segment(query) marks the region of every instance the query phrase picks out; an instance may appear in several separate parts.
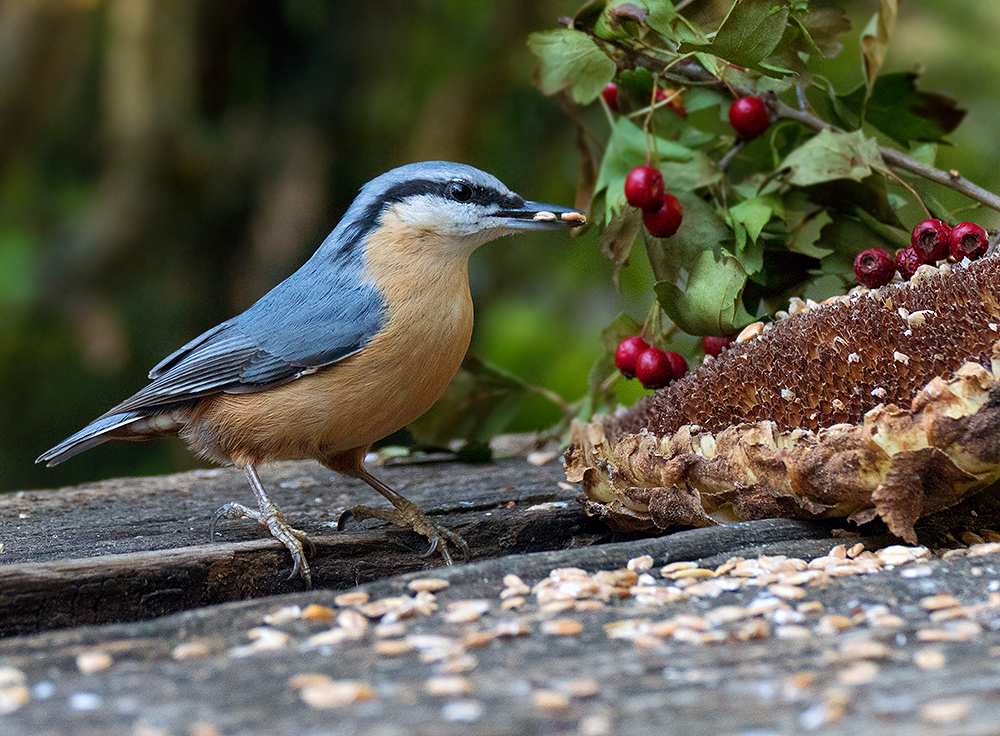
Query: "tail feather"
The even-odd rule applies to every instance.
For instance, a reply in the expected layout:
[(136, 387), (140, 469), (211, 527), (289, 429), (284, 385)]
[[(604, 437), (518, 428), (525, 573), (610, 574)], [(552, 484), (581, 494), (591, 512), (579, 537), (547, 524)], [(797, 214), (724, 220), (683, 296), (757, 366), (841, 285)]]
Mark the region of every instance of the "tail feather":
[(103, 417), (96, 420), (61, 442), (38, 457), (36, 463), (45, 462), (48, 467), (52, 467), (71, 457), (112, 439), (109, 433), (144, 416), (142, 412), (127, 412)]

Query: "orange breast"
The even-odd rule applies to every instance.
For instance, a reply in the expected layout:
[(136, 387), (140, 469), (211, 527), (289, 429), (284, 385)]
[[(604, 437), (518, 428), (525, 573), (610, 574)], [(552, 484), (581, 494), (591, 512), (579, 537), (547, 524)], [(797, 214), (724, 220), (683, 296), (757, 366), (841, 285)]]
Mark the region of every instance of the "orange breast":
[(183, 435), (196, 451), (209, 458), (243, 464), (285, 459), (320, 458), (374, 442), (405, 426), (428, 410), (443, 392), (459, 368), (470, 343), (473, 324), (473, 310), (468, 281), (467, 256), (443, 258), (435, 252), (433, 242), (424, 243), (423, 253), (400, 253), (392, 241), (393, 233), (386, 225), (379, 230), (387, 242), (368, 245), (367, 269), (386, 297), (388, 316), (386, 326), (362, 351), (327, 368), (274, 388), (250, 394), (223, 394), (203, 402)]

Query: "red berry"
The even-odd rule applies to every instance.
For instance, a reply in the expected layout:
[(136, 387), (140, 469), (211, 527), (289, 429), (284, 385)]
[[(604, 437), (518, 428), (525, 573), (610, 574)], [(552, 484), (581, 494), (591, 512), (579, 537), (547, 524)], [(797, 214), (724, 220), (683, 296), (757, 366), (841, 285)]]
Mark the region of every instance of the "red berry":
[(602, 91), (602, 96), (609, 109), (613, 112), (619, 112), (618, 95), (618, 89), (616, 83), (610, 82)]
[(917, 250), (924, 258), (926, 263), (934, 263), (947, 257), (949, 250), (948, 242), (951, 231), (951, 227), (946, 223), (940, 220), (932, 218), (922, 222), (915, 227), (911, 234), (911, 246)]
[(667, 356), (670, 363), (673, 378), (676, 379), (682, 378), (688, 371), (688, 364), (686, 360), (683, 356), (676, 352), (667, 352)]
[(924, 259), (920, 252), (911, 246), (897, 252), (895, 259), (895, 268), (904, 280), (911, 278), (918, 268), (924, 264)]
[(636, 363), (640, 355), (649, 349), (649, 345), (639, 336), (632, 336), (622, 341), (616, 350), (615, 357), (615, 365), (624, 376), (631, 379), (636, 376)]
[(969, 222), (961, 222), (952, 229), (948, 242), (950, 252), (958, 261), (966, 257), (972, 261), (984, 255), (988, 247), (988, 241), (985, 230), (977, 224)]
[(753, 140), (763, 134), (770, 126), (770, 118), (767, 107), (763, 101), (757, 97), (747, 96), (733, 102), (729, 110), (729, 120), (731, 125), (740, 137), (747, 141)]
[(728, 337), (704, 336), (702, 339), (702, 348), (705, 353), (714, 357), (718, 357), (725, 348), (734, 341), (734, 337)]
[(650, 166), (637, 166), (630, 171), (626, 178), (624, 188), (626, 199), (630, 205), (637, 207), (645, 211), (659, 209), (663, 202), (664, 194), (664, 180), (660, 170)]
[(674, 377), (673, 369), (670, 358), (666, 352), (656, 348), (650, 348), (639, 355), (635, 368), (637, 376), (644, 387), (648, 389), (660, 388), (668, 384)]
[(643, 221), (648, 231), (655, 237), (664, 238), (669, 237), (676, 233), (681, 224), (683, 211), (681, 204), (673, 195), (666, 193), (663, 197), (660, 207), (656, 209), (645, 210), (643, 214)]
[(880, 248), (872, 248), (863, 251), (856, 256), (853, 263), (854, 272), (859, 283), (869, 288), (878, 288), (887, 284), (891, 281), (897, 266), (892, 257), (884, 250)]

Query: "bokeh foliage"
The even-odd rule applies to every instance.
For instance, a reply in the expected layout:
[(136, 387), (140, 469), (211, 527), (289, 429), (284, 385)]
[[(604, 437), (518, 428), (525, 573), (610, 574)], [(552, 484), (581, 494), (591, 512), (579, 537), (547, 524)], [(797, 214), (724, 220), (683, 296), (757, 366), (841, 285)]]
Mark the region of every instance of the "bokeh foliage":
[[(488, 170), (531, 199), (572, 204), (577, 173), (574, 134), (564, 111), (533, 86), (534, 59), (526, 46), (530, 32), (555, 27), (557, 15), (576, 13), (578, 3), (561, 0), (513, 0), (503, 3), (382, 0), (360, 3), (289, 0), (250, 4), (224, 0), (12, 0), (0, 6), (0, 491), (191, 467), (196, 461), (176, 442), (107, 445), (49, 471), (32, 465), (36, 455), (142, 385), (147, 369), (186, 340), (240, 310), (295, 268), (330, 230), (361, 184), (394, 165), (433, 158), (463, 161)], [(592, 233), (576, 239), (542, 234), (494, 244), (473, 256), (472, 279), (478, 309), (474, 353), (523, 379), (573, 399), (587, 392), (587, 370), (602, 350), (600, 331), (620, 310), (644, 318), (653, 270), (639, 253), (622, 272), (620, 294), (610, 284), (612, 268)], [(977, 0), (927, 0), (904, 5), (885, 69), (908, 71), (923, 62), (922, 89), (952, 92), (971, 113), (937, 160), (991, 190), (1000, 190), (993, 143), (1000, 112), (1000, 63), (988, 43), (1000, 30), (1000, 7)], [(878, 4), (873, 0), (843, 1), (856, 29), (847, 35), (843, 69), (833, 60), (824, 72), (846, 90), (857, 86), (857, 31)], [(513, 430), (546, 426), (558, 417), (552, 402), (529, 392), (510, 415)], [(726, 11), (727, 1), (694, 0)], [(498, 386), (515, 380), (494, 371)]]

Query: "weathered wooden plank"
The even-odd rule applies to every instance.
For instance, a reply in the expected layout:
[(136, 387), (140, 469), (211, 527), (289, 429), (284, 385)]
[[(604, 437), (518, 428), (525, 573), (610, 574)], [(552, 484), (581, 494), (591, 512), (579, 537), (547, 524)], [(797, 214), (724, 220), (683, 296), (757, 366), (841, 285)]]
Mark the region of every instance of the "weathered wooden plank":
[[(220, 523), (216, 542), (210, 543), (206, 532), (212, 512), (228, 500), (248, 496), (241, 474), (231, 470), (201, 471), (159, 478), (120, 479), (57, 491), (23, 492), (0, 500), (0, 539), (5, 544), (0, 573), (0, 636), (67, 626), (150, 618), (198, 606), (303, 589), (301, 579), (289, 579), (290, 561), (286, 551), (258, 525), (245, 521)], [(558, 486), (561, 472), (556, 464), (525, 474), (530, 465), (519, 459), (488, 466), (453, 463), (386, 468), (382, 474), (427, 511), (448, 519), (447, 524), (465, 536), (475, 559), (589, 543), (609, 538), (607, 531), (581, 513), (573, 491)], [(345, 588), (402, 572), (430, 569), (443, 564), (439, 556), (419, 557), (427, 542), (408, 531), (370, 521), (342, 533), (331, 531), (342, 511), (358, 503), (373, 503), (368, 486), (337, 477), (314, 463), (285, 463), (272, 466), (266, 476), (290, 523), (311, 533), (315, 547), (310, 560), (316, 587)]]

